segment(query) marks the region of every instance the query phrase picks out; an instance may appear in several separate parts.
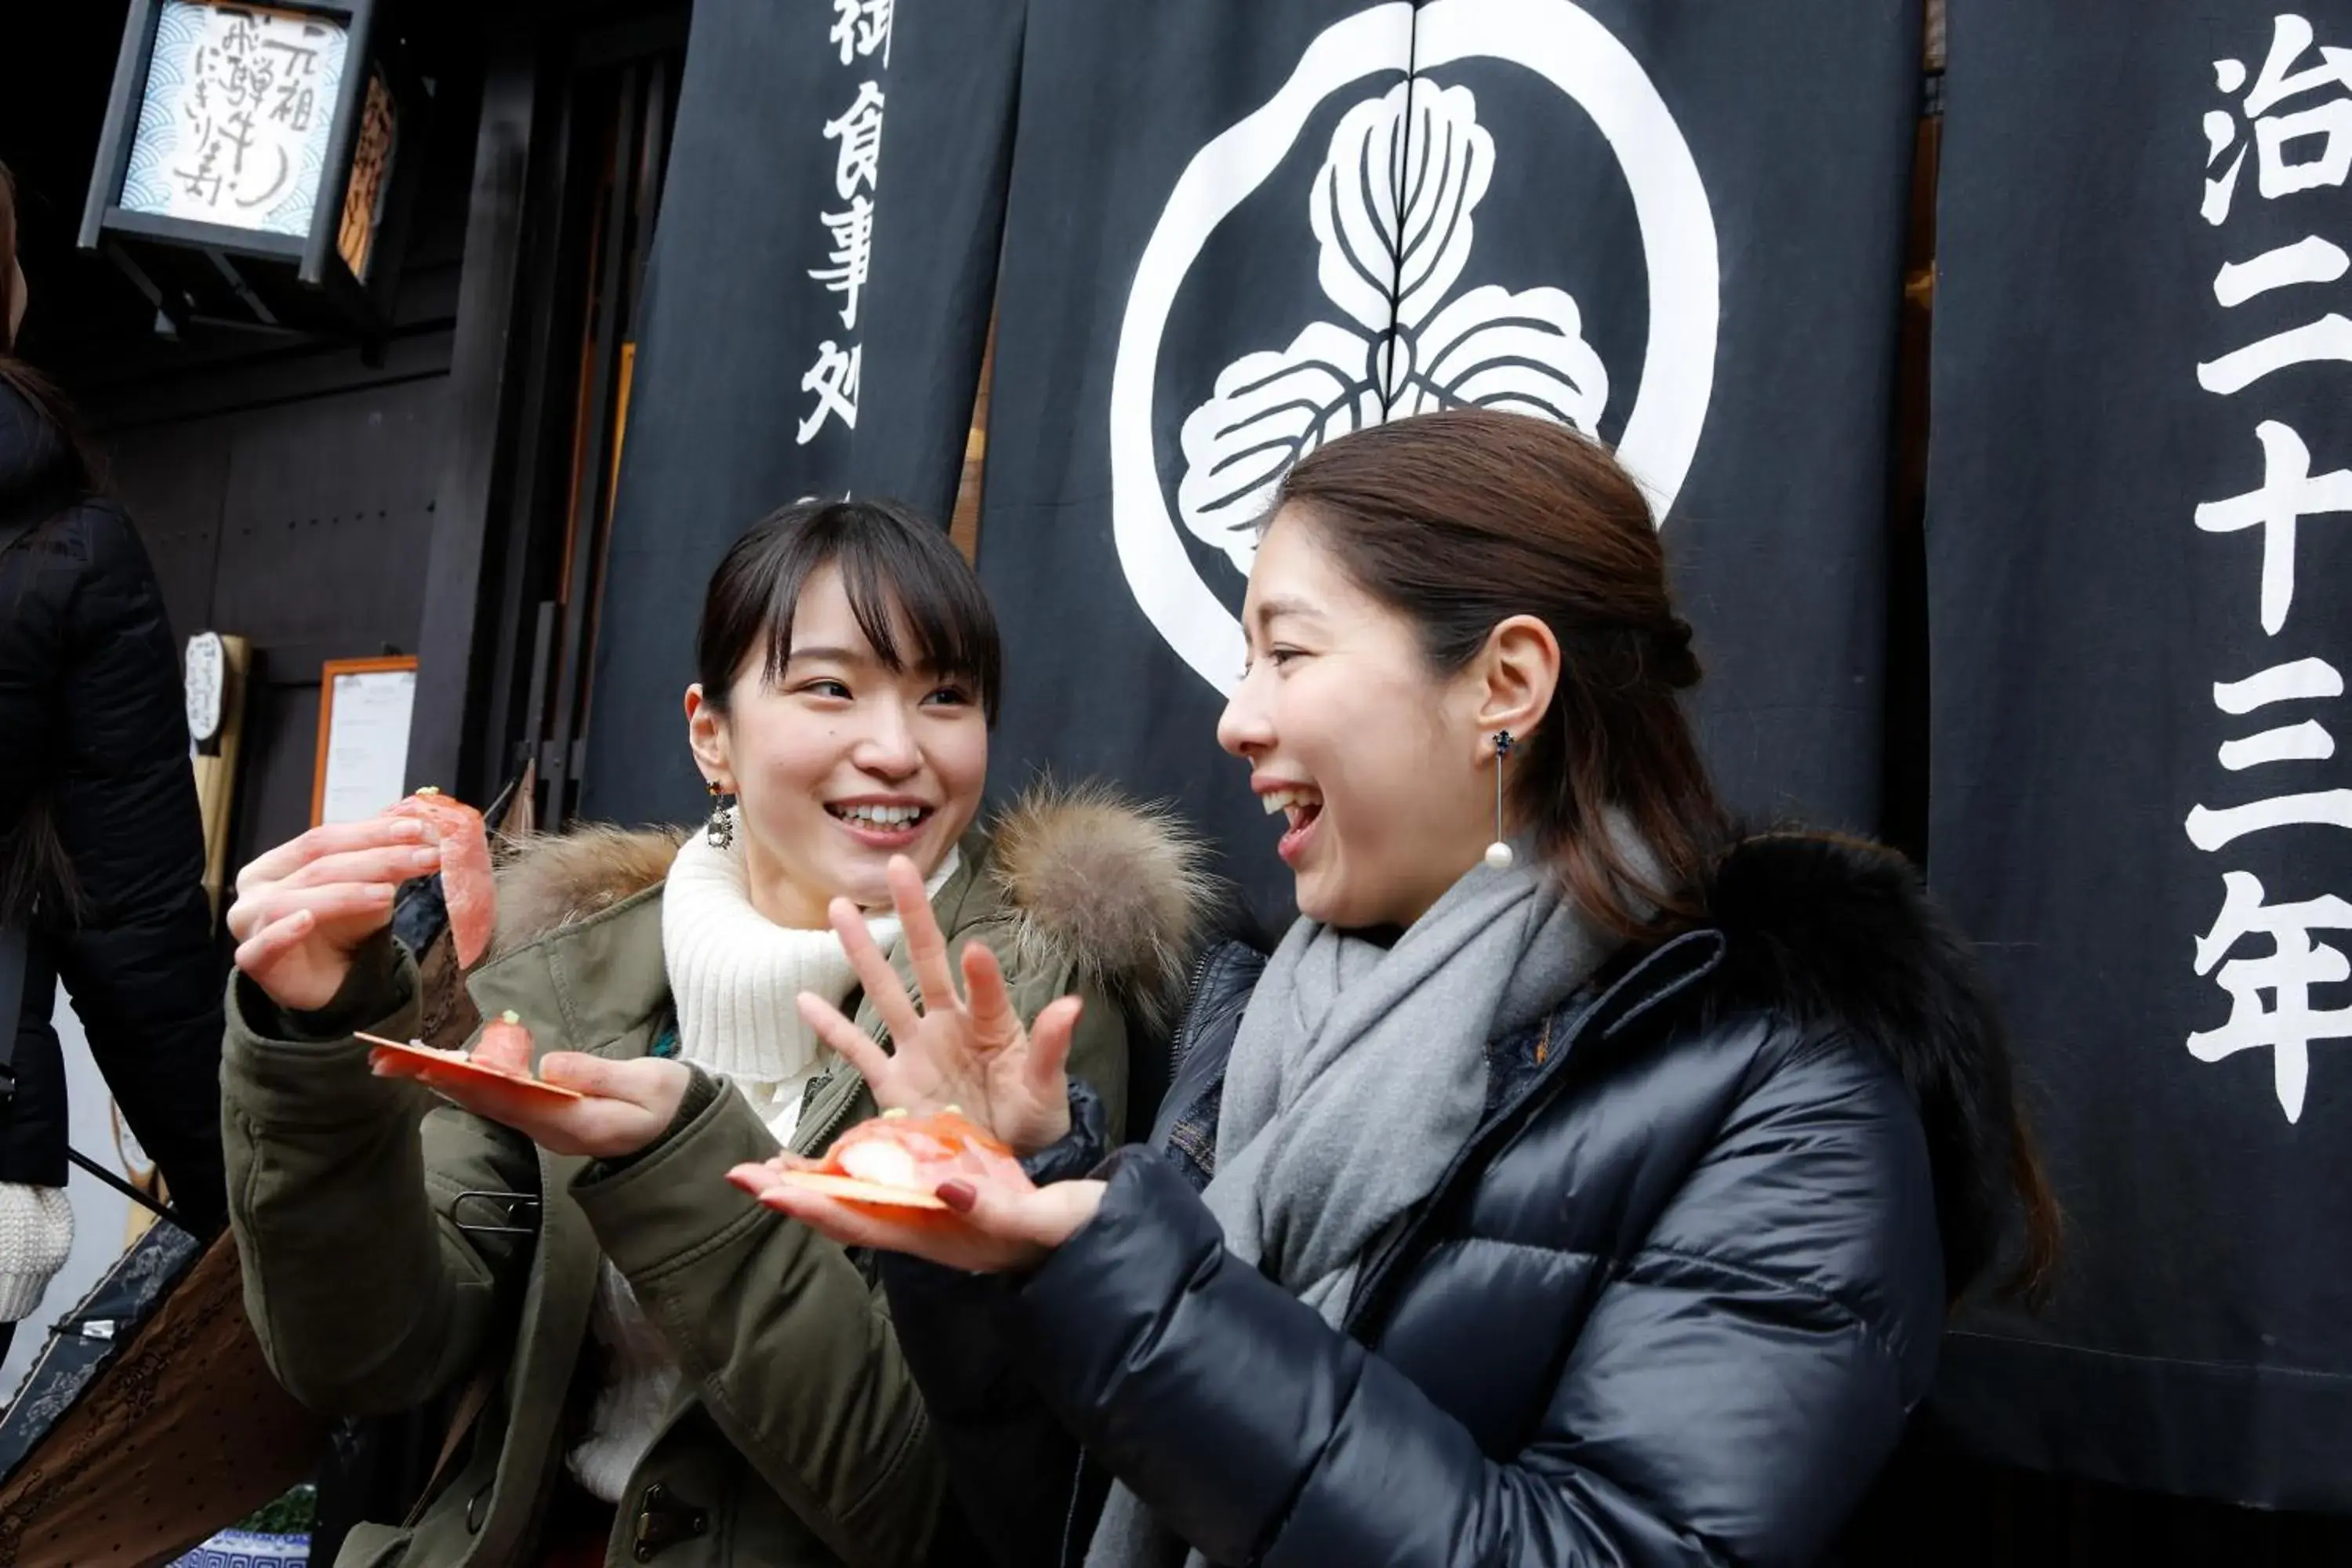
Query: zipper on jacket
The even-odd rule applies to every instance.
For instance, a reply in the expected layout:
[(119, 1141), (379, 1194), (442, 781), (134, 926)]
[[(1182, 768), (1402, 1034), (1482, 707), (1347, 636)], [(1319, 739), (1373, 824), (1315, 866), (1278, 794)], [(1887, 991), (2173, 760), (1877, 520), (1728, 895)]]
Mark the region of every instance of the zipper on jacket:
[[(815, 1149), (820, 1156), (842, 1129), (858, 1102), (859, 1097), (854, 1090), (845, 1097), (825, 1123), (820, 1127), (817, 1142), (807, 1145)], [(835, 1068), (835, 1072), (846, 1071), (854, 1074), (856, 1069), (845, 1065)], [(796, 1128), (793, 1142), (801, 1143), (803, 1138)]]
[(1192, 1015), (1196, 1005), (1216, 948), (1213, 945), (1206, 948), (1195, 963), (1184, 993), (1183, 1007), (1170, 1043), (1171, 1082), (1182, 1064)]
[(1066, 1510), (1063, 1547), (1059, 1555), (1062, 1568), (1079, 1568), (1083, 1562), (1083, 1552), (1074, 1556), (1076, 1525), (1084, 1491), (1084, 1479), (1087, 1464), (1086, 1450), (1080, 1446), (1071, 1484), (1068, 1507)]

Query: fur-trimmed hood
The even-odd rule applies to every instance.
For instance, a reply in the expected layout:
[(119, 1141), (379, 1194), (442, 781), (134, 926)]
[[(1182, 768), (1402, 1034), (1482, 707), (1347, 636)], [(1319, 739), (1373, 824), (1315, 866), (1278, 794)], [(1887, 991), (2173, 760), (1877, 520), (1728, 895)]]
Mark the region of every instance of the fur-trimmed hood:
[(1920, 1110), (1931, 1159), (1948, 1279), (1958, 1287), (1978, 1274), (1996, 1250), (2017, 1177), (2032, 1185), (2030, 1152), (2019, 1146), (2011, 1058), (1997, 1005), (1969, 944), (1929, 896), (1916, 869), (1901, 854), (1862, 839), (1792, 831), (1746, 837), (1718, 859), (1706, 896), (1711, 921), (1726, 937), (1723, 959), (1700, 989), (1702, 1005), (1717, 1016), (1754, 1009), (1776, 1014), (1814, 1031), (1843, 1031), (1881, 1049), (1896, 1067)]
[(1208, 871), (1206, 844), (1168, 807), (1135, 805), (1107, 786), (1087, 785), (1066, 791), (1041, 785), (993, 820), (988, 829), (992, 848), (986, 870), (1016, 919), (1014, 960), (1020, 966), (1049, 970), (1064, 965), (1116, 996), (1148, 1027), (1164, 1033), (1181, 1012), (1189, 963), (1221, 892)]
[[(1164, 1028), (1181, 1005), (1187, 964), (1216, 895), (1202, 841), (1170, 811), (1132, 804), (1104, 786), (1033, 791), (964, 841), (962, 851), (975, 877), (985, 877), (1013, 919), (1012, 963), (1017, 966), (1064, 967), (1115, 996), (1146, 1024)], [(493, 953), (510, 952), (614, 907), (665, 880), (683, 835), (672, 827), (634, 830), (596, 825), (516, 840), (505, 847), (498, 875), (498, 924)]]
[(591, 823), (562, 832), (526, 835), (501, 843), (497, 873), (497, 921), (491, 955), (513, 952), (563, 928), (582, 922), (664, 881), (685, 834), (682, 830), (666, 826), (634, 830)]

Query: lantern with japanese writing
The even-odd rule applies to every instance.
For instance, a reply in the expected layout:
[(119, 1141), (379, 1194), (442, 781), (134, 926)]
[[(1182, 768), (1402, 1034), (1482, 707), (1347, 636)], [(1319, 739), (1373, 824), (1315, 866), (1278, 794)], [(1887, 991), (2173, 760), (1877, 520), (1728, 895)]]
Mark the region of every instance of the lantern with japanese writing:
[(403, 220), (420, 147), (425, 95), (378, 25), (376, 0), (289, 0), (265, 7), (200, 0), (132, 0), (80, 234), (83, 248), (104, 250), (158, 310), (158, 331), (178, 332), (201, 325), (302, 331), (343, 327), (375, 332), (387, 324)]

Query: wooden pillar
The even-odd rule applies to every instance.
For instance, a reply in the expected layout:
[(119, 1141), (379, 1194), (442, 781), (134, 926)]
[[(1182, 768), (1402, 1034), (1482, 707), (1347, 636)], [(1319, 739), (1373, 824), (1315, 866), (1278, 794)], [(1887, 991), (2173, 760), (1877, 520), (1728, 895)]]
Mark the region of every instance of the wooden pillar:
[(432, 784), (460, 794), (493, 788), (489, 761), (480, 755), (479, 717), (488, 688), (487, 621), (481, 614), (484, 556), (505, 473), (512, 366), (511, 341), (540, 67), (538, 27), (529, 17), (491, 10), (482, 20), (487, 37), (485, 74), (451, 364), (447, 463), (436, 500), (418, 648), (419, 668), (406, 770), (408, 788)]
[(986, 434), (996, 322), (992, 310), (968, 435), (964, 461), (950, 520), (950, 537), (968, 560), (976, 560), (982, 488), (985, 459)]

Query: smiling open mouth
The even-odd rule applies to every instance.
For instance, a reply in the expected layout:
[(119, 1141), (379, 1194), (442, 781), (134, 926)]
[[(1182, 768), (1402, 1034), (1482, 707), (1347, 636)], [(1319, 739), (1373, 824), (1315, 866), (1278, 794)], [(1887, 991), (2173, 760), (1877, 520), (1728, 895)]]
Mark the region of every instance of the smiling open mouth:
[(1263, 808), (1269, 815), (1281, 813), (1286, 816), (1288, 831), (1295, 833), (1312, 823), (1320, 813), (1323, 803), (1318, 792), (1304, 789), (1286, 789), (1269, 792), (1261, 797)]
[(933, 813), (933, 807), (909, 805), (828, 805), (826, 810), (838, 819), (856, 826), (887, 832), (902, 831), (920, 826)]

